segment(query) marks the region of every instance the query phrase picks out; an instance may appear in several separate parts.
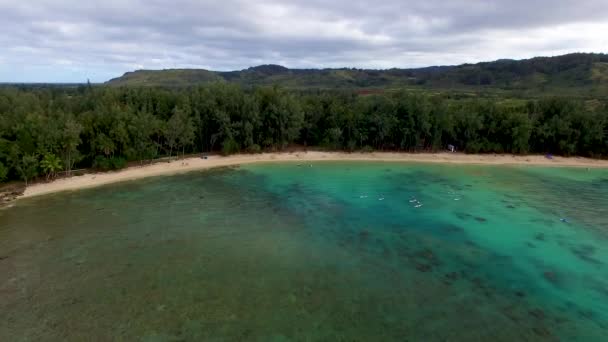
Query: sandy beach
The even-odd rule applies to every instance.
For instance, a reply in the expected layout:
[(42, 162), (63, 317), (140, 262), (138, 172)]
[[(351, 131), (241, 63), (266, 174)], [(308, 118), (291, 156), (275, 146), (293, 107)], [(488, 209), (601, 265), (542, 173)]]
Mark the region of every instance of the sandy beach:
[(93, 173), (61, 179), (46, 183), (38, 183), (28, 186), (20, 198), (26, 198), (64, 191), (84, 189), (119, 182), (139, 179), (153, 176), (168, 175), (212, 168), (262, 162), (298, 161), (304, 162), (327, 161), (392, 161), (438, 163), (473, 164), (502, 165), (527, 165), (550, 166), (608, 168), (608, 160), (601, 160), (582, 158), (577, 158), (554, 157), (550, 160), (544, 156), (487, 155), (471, 155), (455, 153), (422, 153), (418, 154), (377, 152), (371, 153), (353, 153), (308, 151), (310, 152), (271, 153), (226, 156), (210, 156), (206, 159), (198, 158), (191, 158), (176, 160), (169, 162), (160, 162), (142, 166), (137, 166), (114, 172), (98, 173)]

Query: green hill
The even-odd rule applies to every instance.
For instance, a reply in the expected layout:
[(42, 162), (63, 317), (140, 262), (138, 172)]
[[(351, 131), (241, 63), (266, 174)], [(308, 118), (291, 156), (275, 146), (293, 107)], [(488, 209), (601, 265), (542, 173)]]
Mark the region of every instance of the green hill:
[(410, 69), (394, 69), (380, 70), (345, 68), (337, 69), (291, 69), (276, 65), (263, 65), (238, 71), (220, 72), (196, 69), (142, 70), (127, 73), (121, 77), (110, 80), (106, 84), (121, 86), (141, 86), (184, 87), (214, 82), (230, 82), (245, 86), (274, 85), (298, 89), (317, 88), (332, 89), (383, 88), (411, 88), (468, 91), (504, 91), (525, 94), (549, 93), (554, 94), (583, 94), (593, 96), (606, 96), (608, 92), (608, 55), (577, 53), (553, 57), (540, 57), (524, 60), (503, 60), (454, 66), (440, 66)]
[(201, 69), (168, 69), (164, 70), (139, 70), (132, 72), (126, 72), (123, 76), (109, 80), (106, 84), (121, 86), (155, 86), (176, 87), (193, 85), (203, 83), (220, 82), (225, 80), (215, 72)]

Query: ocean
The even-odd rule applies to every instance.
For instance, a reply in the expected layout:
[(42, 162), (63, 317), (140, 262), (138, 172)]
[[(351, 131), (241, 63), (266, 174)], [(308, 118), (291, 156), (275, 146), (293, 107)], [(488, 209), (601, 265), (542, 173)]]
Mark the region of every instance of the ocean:
[(0, 210), (0, 341), (40, 340), (247, 341), (514, 341), (527, 340), (608, 341), (608, 169), (426, 164), (398, 162), (284, 162), (255, 164), (153, 178), (21, 200), (12, 208)]

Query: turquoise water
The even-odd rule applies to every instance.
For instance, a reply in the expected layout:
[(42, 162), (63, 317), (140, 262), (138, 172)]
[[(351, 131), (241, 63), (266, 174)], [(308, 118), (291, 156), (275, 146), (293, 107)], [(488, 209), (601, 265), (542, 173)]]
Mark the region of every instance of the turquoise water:
[(253, 165), (150, 179), (19, 201), (15, 207), (0, 211), (0, 341), (41, 340), (110, 340), (181, 341), (185, 340), (334, 341), (406, 340), (423, 341), (463, 340), (502, 341), (537, 340), (594, 341), (608, 340), (608, 170), (526, 167), (429, 165), (400, 163), (325, 162), (301, 165), (294, 163)]

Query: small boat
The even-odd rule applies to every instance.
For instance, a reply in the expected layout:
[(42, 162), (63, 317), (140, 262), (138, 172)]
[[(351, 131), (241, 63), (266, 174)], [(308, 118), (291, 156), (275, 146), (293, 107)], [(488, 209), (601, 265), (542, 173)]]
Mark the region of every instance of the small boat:
[(418, 204), (413, 207), (418, 208), (419, 208), (423, 206), (423, 204), (421, 203), (419, 204)]
[(409, 200), (410, 203), (418, 202), (418, 200), (414, 199)]
[(457, 201), (461, 200), (459, 199), (461, 198), (455, 198), (452, 200)]
[(384, 197), (381, 197), (377, 199), (380, 201), (384, 200)]

